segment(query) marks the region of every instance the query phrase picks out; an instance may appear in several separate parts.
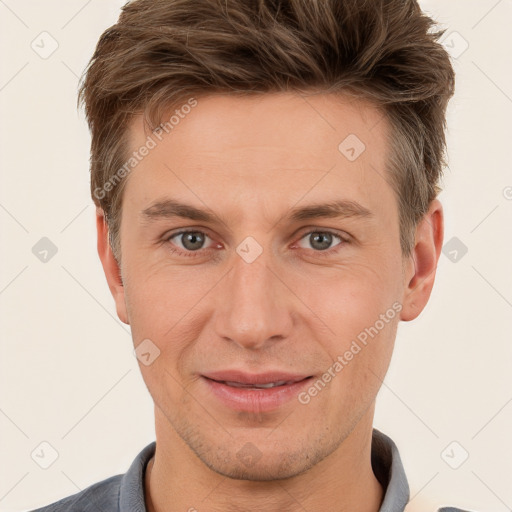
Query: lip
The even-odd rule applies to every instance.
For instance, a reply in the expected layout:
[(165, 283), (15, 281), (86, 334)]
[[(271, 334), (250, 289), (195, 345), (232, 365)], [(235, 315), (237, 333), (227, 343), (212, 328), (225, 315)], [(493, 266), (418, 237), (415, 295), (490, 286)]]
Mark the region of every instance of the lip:
[(217, 381), (237, 382), (243, 384), (265, 384), (282, 381), (289, 382), (298, 382), (310, 376), (306, 374), (292, 374), (280, 371), (268, 371), (264, 373), (253, 374), (237, 370), (227, 370), (225, 371), (209, 372), (201, 376)]
[[(257, 374), (251, 374), (233, 370), (227, 371), (212, 372), (201, 376), (207, 387), (218, 400), (228, 407), (235, 410), (254, 413), (271, 411), (276, 409), (293, 399), (297, 397), (303, 387), (308, 385), (312, 377), (311, 375), (291, 374), (279, 371), (274, 371)], [(232, 382), (244, 385), (252, 384), (263, 385), (274, 382), (282, 382), (283, 380), (286, 384), (270, 388), (233, 387), (226, 384), (226, 382)]]

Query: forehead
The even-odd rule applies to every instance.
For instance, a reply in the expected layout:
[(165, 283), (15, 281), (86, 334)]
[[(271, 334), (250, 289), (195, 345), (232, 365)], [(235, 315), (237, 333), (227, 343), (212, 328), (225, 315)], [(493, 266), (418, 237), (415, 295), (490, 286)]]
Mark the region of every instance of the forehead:
[[(328, 146), (336, 148), (344, 136), (352, 134), (368, 145), (375, 145), (387, 129), (383, 113), (377, 106), (369, 101), (339, 93), (322, 93), (305, 95), (293, 92), (248, 95), (237, 95), (215, 94), (182, 100), (163, 116), (162, 124), (167, 124), (168, 129), (159, 133), (165, 138), (171, 132), (177, 144), (186, 139), (187, 145), (197, 144), (196, 151), (233, 149), (236, 144), (246, 148), (249, 142), (256, 147), (280, 145), (283, 149), (288, 147), (299, 148), (315, 157)], [(132, 147), (143, 143), (147, 133), (142, 122), (142, 115), (137, 115), (129, 127), (129, 140)], [(380, 129), (373, 132), (379, 124)]]
[(261, 208), (267, 210), (276, 202), (287, 208), (304, 199), (319, 200), (358, 199), (369, 207), (370, 203), (379, 203), (393, 198), (392, 190), (387, 182), (385, 169), (388, 153), (388, 124), (381, 111), (370, 103), (338, 94), (322, 94), (303, 96), (297, 93), (274, 93), (254, 96), (214, 95), (203, 97), (176, 106), (162, 121), (166, 129), (153, 133), (144, 127), (141, 115), (132, 121), (129, 131), (129, 148), (134, 152), (148, 143), (148, 136), (155, 143), (130, 174), (125, 192), (134, 207), (147, 208), (150, 202), (171, 194), (189, 198), (199, 206), (201, 198), (209, 198), (209, 205), (221, 208), (249, 209)]

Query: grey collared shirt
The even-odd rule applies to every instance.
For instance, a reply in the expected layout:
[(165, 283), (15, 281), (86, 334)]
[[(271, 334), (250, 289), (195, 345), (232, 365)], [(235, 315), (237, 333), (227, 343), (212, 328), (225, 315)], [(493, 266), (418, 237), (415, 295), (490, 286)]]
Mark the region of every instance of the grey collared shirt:
[[(116, 475), (92, 485), (80, 492), (54, 503), (31, 512), (146, 512), (144, 493), (144, 483), (145, 471), (147, 464), (155, 452), (156, 442), (152, 442), (139, 453), (128, 470), (124, 475)], [(403, 512), (405, 507), (409, 500), (409, 488), (407, 480), (397, 447), (391, 439), (374, 428), (372, 440), (372, 451), (371, 455), (373, 471), (383, 487), (385, 494), (379, 512)], [(437, 510), (439, 512), (466, 512), (460, 509), (450, 507)]]

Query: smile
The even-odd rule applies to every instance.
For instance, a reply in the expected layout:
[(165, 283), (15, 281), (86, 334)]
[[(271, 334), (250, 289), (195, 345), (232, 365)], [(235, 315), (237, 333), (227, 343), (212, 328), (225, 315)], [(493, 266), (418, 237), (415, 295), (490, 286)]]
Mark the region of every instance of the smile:
[(209, 376), (202, 376), (202, 380), (217, 403), (232, 410), (257, 413), (267, 412), (276, 410), (295, 399), (312, 378), (312, 376), (288, 376), (281, 378), (269, 374), (251, 375), (238, 373), (236, 377), (234, 376), (219, 378), (219, 374), (209, 374)]

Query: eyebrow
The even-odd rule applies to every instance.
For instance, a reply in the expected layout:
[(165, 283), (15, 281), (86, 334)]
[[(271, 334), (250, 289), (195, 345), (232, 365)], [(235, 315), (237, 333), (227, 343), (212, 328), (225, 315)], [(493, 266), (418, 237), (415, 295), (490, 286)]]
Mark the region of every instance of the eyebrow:
[[(369, 218), (373, 217), (373, 213), (368, 209), (359, 203), (351, 200), (337, 200), (331, 202), (292, 208), (289, 213), (285, 217), (294, 222), (324, 218), (347, 218), (351, 217), (362, 218)], [(219, 217), (213, 213), (173, 199), (167, 199), (156, 202), (142, 211), (142, 216), (145, 221), (176, 218), (184, 218), (196, 221), (212, 223), (219, 220)]]

